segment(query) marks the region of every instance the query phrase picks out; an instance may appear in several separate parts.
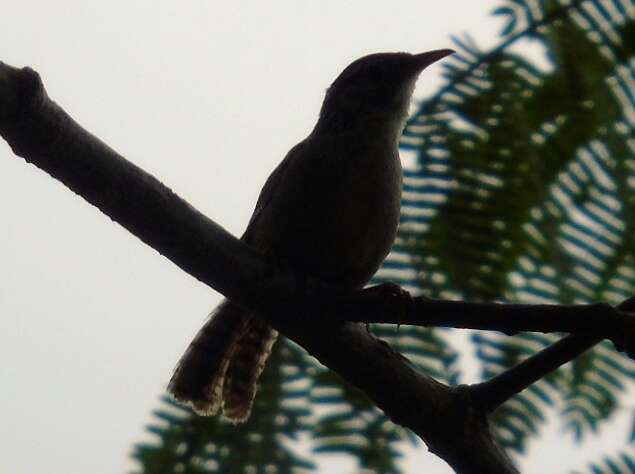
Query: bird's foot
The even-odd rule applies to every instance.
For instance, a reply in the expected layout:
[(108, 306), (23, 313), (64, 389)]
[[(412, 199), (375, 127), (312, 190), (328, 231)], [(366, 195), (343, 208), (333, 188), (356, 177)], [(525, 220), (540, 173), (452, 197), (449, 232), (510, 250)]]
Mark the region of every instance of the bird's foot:
[(409, 312), (414, 300), (410, 292), (393, 282), (386, 282), (370, 287), (364, 289), (363, 294), (370, 295), (383, 299), (381, 300), (389, 300), (390, 307), (393, 308), (397, 316), (397, 321), (402, 321)]
[(408, 299), (412, 299), (412, 298), (409, 292), (400, 286), (393, 282), (385, 282), (380, 284), (366, 288), (362, 291), (367, 294), (373, 294), (378, 296), (387, 297), (392, 297)]

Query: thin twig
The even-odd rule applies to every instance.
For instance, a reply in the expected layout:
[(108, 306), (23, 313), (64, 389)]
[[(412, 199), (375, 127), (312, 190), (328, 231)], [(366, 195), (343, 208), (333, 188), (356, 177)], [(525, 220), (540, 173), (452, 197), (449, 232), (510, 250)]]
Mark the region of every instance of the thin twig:
[(332, 304), (348, 310), (344, 315), (348, 320), (359, 322), (422, 326), (427, 327), (445, 327), (500, 331), (506, 333), (513, 333), (523, 331), (547, 333), (568, 333), (592, 336), (611, 340), (617, 348), (630, 354), (635, 354), (635, 315), (621, 307), (615, 308), (606, 303), (568, 305), (480, 303), (430, 299), (423, 297), (412, 298), (407, 292), (392, 284), (384, 284), (365, 289), (353, 294), (336, 295), (330, 304), (328, 298), (322, 298), (321, 306)]
[[(508, 370), (483, 383), (475, 384), (470, 387), (475, 404), (487, 413), (490, 413), (512, 397), (555, 370), (562, 365), (572, 360), (601, 341), (604, 337), (596, 335), (587, 334), (568, 336), (553, 344)], [(635, 298), (630, 298), (619, 305), (618, 308), (625, 311), (635, 310)]]

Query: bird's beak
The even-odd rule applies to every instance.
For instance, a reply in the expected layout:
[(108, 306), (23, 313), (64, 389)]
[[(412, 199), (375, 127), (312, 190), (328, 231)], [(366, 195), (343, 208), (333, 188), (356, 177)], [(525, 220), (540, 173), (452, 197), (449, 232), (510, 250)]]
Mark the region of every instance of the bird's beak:
[(447, 56), (455, 53), (455, 51), (451, 49), (440, 49), (414, 55), (416, 66), (418, 71), (421, 71), (433, 63)]

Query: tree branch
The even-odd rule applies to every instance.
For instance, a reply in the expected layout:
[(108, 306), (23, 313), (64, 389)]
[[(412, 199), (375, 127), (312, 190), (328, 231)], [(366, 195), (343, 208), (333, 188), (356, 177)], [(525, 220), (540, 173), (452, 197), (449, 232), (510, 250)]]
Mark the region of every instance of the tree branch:
[[(508, 370), (483, 383), (475, 384), (470, 387), (475, 404), (487, 413), (490, 413), (512, 397), (555, 370), (559, 367), (575, 358), (602, 340), (602, 336), (590, 334), (569, 335)], [(619, 305), (618, 308), (624, 311), (635, 311), (635, 298), (630, 298)]]
[(48, 98), (38, 74), (30, 68), (17, 69), (0, 62), (0, 132), (14, 152), (58, 180), (191, 275), (230, 298), (245, 302), (258, 301), (263, 305), (278, 304), (295, 294), (295, 282), (291, 274), (275, 267), (259, 254), (192, 207), (155, 178), (122, 157), (79, 125), (54, 102)]
[[(184, 270), (239, 304), (257, 310), (270, 320), (278, 330), (301, 345), (324, 364), (361, 389), (394, 421), (411, 429), (427, 443), (430, 449), (448, 462), (459, 473), (495, 472), (503, 474), (518, 472), (495, 440), (489, 428), (485, 406), (491, 406), (493, 398), (466, 386), (449, 387), (415, 370), (409, 361), (355, 323), (344, 321), (343, 315), (352, 309), (344, 305), (335, 308), (335, 318), (272, 318), (282, 310), (285, 314), (294, 303), (301, 314), (303, 301), (298, 293), (296, 280), (292, 274), (263, 257), (194, 209), (156, 179), (126, 160), (81, 127), (47, 96), (37, 73), (27, 68), (19, 70), (0, 63), (0, 132), (15, 152), (63, 183)], [(487, 322), (486, 313), (492, 311), (500, 316), (496, 308), (465, 305), (454, 323), (468, 328), (471, 311), (480, 324), (493, 326), (500, 323)], [(394, 307), (384, 307), (386, 313), (377, 321), (390, 322), (387, 318), (398, 318), (395, 323), (416, 322), (414, 310), (394, 312)], [(452, 317), (457, 308), (454, 302), (431, 302), (425, 311)], [(500, 382), (492, 381), (490, 392), (498, 395)], [(405, 304), (415, 307), (424, 304), (415, 302)], [(426, 316), (428, 323), (436, 321)]]
[(486, 330), (493, 330), (509, 333), (524, 331), (547, 333), (571, 333), (583, 335), (590, 335), (601, 340), (606, 338), (612, 341), (618, 349), (634, 357), (635, 353), (635, 317), (632, 313), (633, 307), (628, 310), (621, 305), (616, 309), (606, 303), (571, 305), (477, 303), (469, 302), (431, 299), (424, 297), (412, 297), (404, 290), (393, 284), (383, 284), (353, 293), (337, 295), (332, 299), (321, 297), (320, 304), (322, 308), (330, 306), (347, 310), (342, 312), (346, 320), (358, 322), (422, 326), (427, 327), (445, 327)]
[(553, 344), (508, 370), (487, 381), (469, 386), (475, 403), (486, 413), (491, 413), (505, 402), (562, 365), (570, 361), (586, 351), (602, 340), (603, 338), (589, 335), (570, 335)]

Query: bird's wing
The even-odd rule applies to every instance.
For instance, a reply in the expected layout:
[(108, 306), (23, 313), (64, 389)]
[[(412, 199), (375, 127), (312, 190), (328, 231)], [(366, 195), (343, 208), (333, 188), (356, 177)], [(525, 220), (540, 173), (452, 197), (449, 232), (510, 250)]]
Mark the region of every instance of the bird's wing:
[(257, 227), (259, 218), (262, 214), (263, 210), (269, 205), (273, 197), (278, 190), (289, 170), (290, 165), (298, 156), (304, 144), (304, 140), (293, 147), (270, 175), (261, 190), (253, 213), (251, 217), (246, 230), (241, 238), (245, 241), (249, 242), (251, 232)]

